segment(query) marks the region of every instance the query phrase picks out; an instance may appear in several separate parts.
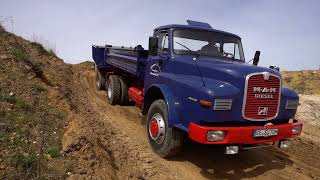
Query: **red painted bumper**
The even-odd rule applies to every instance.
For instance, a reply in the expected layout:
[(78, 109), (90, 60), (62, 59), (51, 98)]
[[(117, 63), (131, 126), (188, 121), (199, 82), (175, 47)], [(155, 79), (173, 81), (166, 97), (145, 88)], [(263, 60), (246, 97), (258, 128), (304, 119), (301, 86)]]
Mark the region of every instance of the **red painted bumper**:
[[(303, 126), (303, 122), (297, 122), (293, 123), (290, 123), (278, 125), (264, 126), (255, 126), (233, 127), (211, 127), (201, 126), (190, 122), (189, 129), (189, 137), (193, 140), (200, 143), (207, 144), (258, 144), (262, 143), (275, 142), (283, 139), (292, 138), (299, 136), (301, 134), (292, 134), (292, 128), (295, 126)], [(269, 137), (253, 137), (254, 130), (259, 129), (271, 129), (273, 128), (278, 128), (278, 135)], [(207, 132), (211, 130), (221, 130), (225, 131), (225, 138), (221, 141), (214, 141), (216, 142), (207, 141)]]

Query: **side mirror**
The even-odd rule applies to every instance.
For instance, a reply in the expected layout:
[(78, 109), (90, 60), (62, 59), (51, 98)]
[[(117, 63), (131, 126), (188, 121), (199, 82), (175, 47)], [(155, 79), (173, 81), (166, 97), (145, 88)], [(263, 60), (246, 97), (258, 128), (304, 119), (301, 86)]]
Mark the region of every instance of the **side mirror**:
[(260, 56), (260, 51), (256, 51), (254, 57), (253, 61), (253, 65), (257, 66), (259, 62)]
[(148, 54), (152, 56), (156, 56), (157, 55), (158, 47), (158, 37), (157, 37), (151, 36), (153, 37), (149, 37), (149, 45)]

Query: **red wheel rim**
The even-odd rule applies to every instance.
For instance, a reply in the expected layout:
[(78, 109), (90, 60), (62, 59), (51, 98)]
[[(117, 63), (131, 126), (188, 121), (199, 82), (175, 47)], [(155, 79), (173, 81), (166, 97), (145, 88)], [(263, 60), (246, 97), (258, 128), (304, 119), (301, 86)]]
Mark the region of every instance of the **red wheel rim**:
[(158, 136), (159, 131), (159, 127), (156, 119), (154, 117), (151, 121), (150, 126), (152, 127), (150, 129), (152, 137), (155, 138)]

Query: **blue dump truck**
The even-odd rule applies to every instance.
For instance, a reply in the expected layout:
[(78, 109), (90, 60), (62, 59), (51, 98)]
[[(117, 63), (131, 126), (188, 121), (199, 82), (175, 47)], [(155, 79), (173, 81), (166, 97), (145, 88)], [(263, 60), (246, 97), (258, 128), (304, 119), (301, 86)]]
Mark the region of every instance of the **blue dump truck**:
[(258, 66), (260, 52), (256, 51), (252, 64), (246, 63), (240, 37), (234, 34), (214, 29), (206, 23), (187, 20), (188, 25), (167, 25), (156, 28), (152, 37), (149, 37), (149, 46), (147, 51), (140, 44), (133, 48), (129, 47), (107, 45), (103, 46), (92, 45), (92, 52), (95, 65), (96, 85), (99, 90), (106, 90), (107, 101), (112, 105), (126, 105), (130, 102), (142, 109), (142, 116), (145, 120), (148, 139), (153, 150), (162, 157), (166, 158), (175, 155), (181, 148), (185, 138), (204, 144), (224, 145), (225, 154), (237, 154), (241, 149), (245, 149), (268, 146), (277, 143), (278, 147), (284, 148), (289, 146), (289, 138), (295, 138), (301, 134), (303, 123), (294, 118), (299, 102), (299, 98), (296, 92), (291, 89), (282, 87), (281, 75), (275, 66), (263, 67)]

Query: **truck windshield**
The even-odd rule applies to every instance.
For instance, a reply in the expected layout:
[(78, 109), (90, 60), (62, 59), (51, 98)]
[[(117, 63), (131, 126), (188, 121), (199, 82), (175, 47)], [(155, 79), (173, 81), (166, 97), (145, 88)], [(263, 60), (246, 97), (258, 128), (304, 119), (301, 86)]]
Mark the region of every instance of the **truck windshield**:
[(202, 56), (222, 57), (227, 59), (234, 60), (244, 61), (244, 57), (243, 53), (242, 46), (240, 39), (231, 35), (228, 35), (223, 33), (200, 30), (186, 29), (182, 29), (180, 30), (175, 30), (173, 33), (173, 48), (175, 54), (194, 54)]

